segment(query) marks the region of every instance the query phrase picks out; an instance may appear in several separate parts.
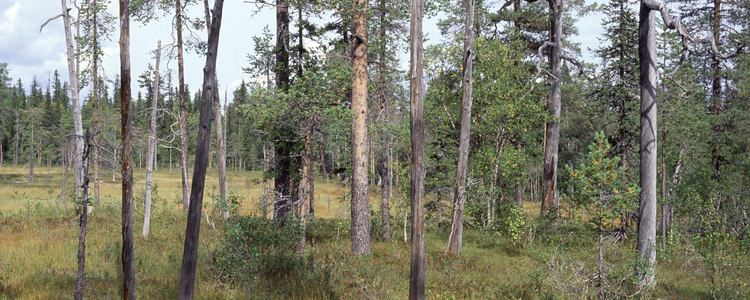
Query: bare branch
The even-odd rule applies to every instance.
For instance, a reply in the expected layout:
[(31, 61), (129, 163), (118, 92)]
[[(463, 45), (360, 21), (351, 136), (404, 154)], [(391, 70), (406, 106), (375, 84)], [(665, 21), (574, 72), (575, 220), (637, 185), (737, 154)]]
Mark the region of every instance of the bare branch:
[(643, 6), (651, 10), (658, 10), (661, 14), (663, 20), (666, 26), (670, 29), (675, 29), (680, 36), (695, 43), (707, 43), (711, 45), (711, 49), (714, 56), (715, 57), (720, 60), (726, 60), (737, 56), (745, 52), (744, 50), (745, 44), (738, 44), (736, 51), (737, 52), (727, 55), (720, 54), (715, 40), (712, 35), (705, 38), (698, 38), (694, 37), (688, 32), (685, 29), (680, 22), (673, 20), (666, 5), (658, 2), (646, 0), (642, 2)]
[[(40, 28), (39, 32), (41, 33), (42, 29), (50, 22), (54, 20), (63, 16), (65, 16), (63, 15), (68, 12), (62, 13), (61, 13), (49, 19), (40, 26)], [(70, 9), (70, 8), (69, 7), (68, 11), (69, 13)]]

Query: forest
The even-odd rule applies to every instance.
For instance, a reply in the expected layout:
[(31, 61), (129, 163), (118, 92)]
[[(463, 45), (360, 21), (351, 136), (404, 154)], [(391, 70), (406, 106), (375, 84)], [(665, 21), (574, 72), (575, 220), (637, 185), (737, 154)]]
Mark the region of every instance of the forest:
[[(11, 78), (9, 63), (0, 60), (0, 299), (161, 299), (631, 299), (750, 299), (750, 101), (750, 1), (603, 0), (599, 3), (581, 0), (384, 0), (244, 1), (249, 16), (274, 13), (276, 25), (253, 37), (246, 61), (233, 63), (251, 78), (230, 91), (219, 81), (217, 64), (222, 28), (224, 0), (62, 0), (60, 14), (36, 26), (64, 23), (66, 69), (52, 70), (49, 78)], [(171, 32), (163, 32), (146, 69), (131, 69), (131, 27), (150, 27), (159, 19), (171, 20)], [(575, 43), (577, 19), (600, 14), (603, 33), (596, 44)], [(106, 41), (117, 41), (119, 69), (111, 79), (102, 70)], [(201, 86), (186, 84), (185, 65), (203, 65)], [(437, 19), (440, 37), (424, 37), (423, 19)], [(185, 52), (200, 53), (201, 61), (185, 59)], [(590, 49), (593, 57), (585, 60), (582, 49)]]

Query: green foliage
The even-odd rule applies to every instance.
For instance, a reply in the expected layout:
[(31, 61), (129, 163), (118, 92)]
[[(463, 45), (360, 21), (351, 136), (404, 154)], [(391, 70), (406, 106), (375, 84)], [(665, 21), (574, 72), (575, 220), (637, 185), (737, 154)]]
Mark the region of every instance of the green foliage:
[[(269, 280), (276, 283), (276, 289), (266, 291), (266, 295), (280, 295), (291, 289), (295, 295), (304, 295), (315, 298), (336, 298), (332, 286), (331, 271), (321, 265), (311, 256), (298, 256), (296, 252), (300, 238), (301, 228), (299, 222), (286, 222), (286, 226), (281, 226), (277, 221), (249, 216), (237, 216), (232, 218), (227, 226), (226, 233), (220, 249), (212, 255), (214, 260), (212, 270), (217, 278), (226, 283), (242, 286), (246, 289), (252, 289), (258, 280)], [(317, 231), (314, 223), (307, 225), (307, 230), (313, 232)]]
[(611, 147), (604, 137), (604, 132), (595, 133), (595, 142), (590, 145), (587, 159), (578, 167), (574, 169), (567, 166), (565, 170), (570, 176), (569, 198), (574, 205), (573, 214), (577, 220), (584, 224), (588, 224), (595, 228), (603, 228), (612, 227), (617, 219), (623, 214), (636, 210), (634, 198), (639, 192), (639, 188), (634, 185), (628, 185), (622, 181), (623, 171), (619, 163), (619, 157), (607, 157)]
[(520, 247), (524, 242), (526, 240), (530, 225), (528, 221), (527, 216), (522, 207), (520, 207), (511, 201), (506, 201), (498, 205), (496, 216), (498, 221), (495, 226), (497, 231), (493, 235), (493, 239), (496, 236), (501, 236), (510, 239), (510, 244), (516, 247)]

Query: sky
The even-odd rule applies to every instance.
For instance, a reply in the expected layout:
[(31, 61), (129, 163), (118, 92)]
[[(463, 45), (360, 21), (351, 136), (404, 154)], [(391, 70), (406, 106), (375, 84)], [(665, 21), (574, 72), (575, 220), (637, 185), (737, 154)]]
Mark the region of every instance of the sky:
[[(27, 88), (34, 76), (45, 87), (53, 72), (57, 69), (63, 81), (68, 81), (65, 39), (62, 17), (52, 21), (40, 32), (40, 25), (62, 11), (61, 2), (57, 0), (0, 0), (0, 62), (8, 63), (9, 75), (15, 81), (20, 77)], [(243, 80), (251, 82), (252, 77), (241, 70), (249, 65), (246, 55), (253, 50), (253, 36), (260, 36), (264, 26), (268, 26), (275, 34), (275, 11), (270, 8), (258, 10), (256, 5), (240, 0), (225, 0), (217, 60), (217, 71), (220, 89), (232, 92)], [(171, 24), (173, 11), (170, 15), (145, 24), (131, 20), (131, 70), (133, 95), (138, 95), (137, 76), (144, 72), (149, 64), (155, 65), (154, 50), (159, 39), (164, 45), (173, 43)], [(578, 21), (579, 35), (572, 40), (582, 44), (583, 60), (593, 62), (592, 56), (586, 47), (595, 48), (600, 43), (597, 39), (603, 32), (599, 15), (591, 15)], [(109, 40), (102, 41), (104, 56), (102, 60), (102, 73), (112, 80), (119, 71), (119, 18), (115, 19), (115, 27)], [(185, 79), (192, 93), (202, 85), (205, 57), (190, 52), (185, 55)], [(436, 27), (437, 18), (426, 18), (424, 26), (428, 44), (444, 41)], [(175, 83), (177, 66), (176, 59), (166, 60), (162, 53), (161, 71), (163, 75), (168, 69), (172, 69)], [(203, 17), (203, 6), (188, 7), (188, 14), (197, 17)], [(109, 5), (108, 13), (117, 18), (118, 14), (118, 1), (114, 0)], [(194, 33), (206, 41), (205, 31)], [(401, 59), (409, 59), (405, 52)]]

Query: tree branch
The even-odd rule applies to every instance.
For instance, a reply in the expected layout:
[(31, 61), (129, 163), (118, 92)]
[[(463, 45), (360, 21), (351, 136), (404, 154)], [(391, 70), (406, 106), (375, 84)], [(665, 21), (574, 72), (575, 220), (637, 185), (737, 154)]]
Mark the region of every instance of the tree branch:
[(61, 13), (49, 19), (40, 26), (40, 28), (39, 32), (41, 33), (42, 29), (50, 22), (54, 20), (63, 16), (71, 10), (72, 9), (68, 8), (67, 12)]

